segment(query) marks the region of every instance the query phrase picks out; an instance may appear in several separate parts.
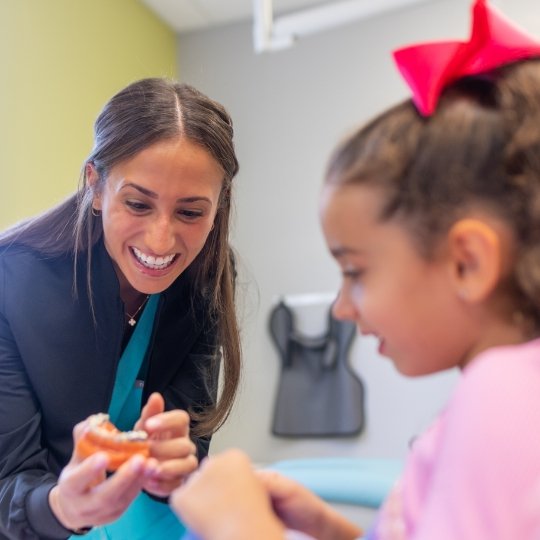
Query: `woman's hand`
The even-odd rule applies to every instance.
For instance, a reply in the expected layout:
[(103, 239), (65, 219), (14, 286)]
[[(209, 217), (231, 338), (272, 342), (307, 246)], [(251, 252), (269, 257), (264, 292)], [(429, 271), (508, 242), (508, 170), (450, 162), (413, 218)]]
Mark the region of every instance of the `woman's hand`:
[(156, 496), (163, 497), (169, 496), (174, 489), (181, 485), (186, 476), (193, 472), (198, 467), (198, 460), (196, 456), (196, 447), (189, 437), (189, 416), (185, 411), (177, 410), (164, 412), (164, 399), (159, 393), (152, 393), (141, 413), (141, 417), (135, 425), (135, 429), (143, 429), (148, 433), (150, 444), (150, 457), (146, 464), (148, 475), (143, 484), (143, 489)]
[(263, 485), (254, 472), (247, 456), (236, 450), (230, 450), (220, 455), (205, 459), (197, 472), (192, 475), (183, 486), (173, 492), (170, 501), (173, 509), (187, 526), (198, 535), (206, 540), (280, 540), (284, 539), (284, 528), (273, 512), (268, 495)]
[[(124, 512), (141, 490), (147, 473), (145, 467), (145, 459), (138, 455), (133, 457), (119, 468), (114, 475), (107, 477), (108, 455), (103, 452), (99, 452), (83, 460), (74, 453), (60, 475), (58, 483), (49, 493), (49, 503), (53, 512), (62, 525), (68, 529), (72, 530), (88, 526), (100, 525), (112, 522)], [(75, 443), (85, 430), (87, 420), (75, 426), (73, 433)]]
[(361, 536), (362, 530), (339, 513), (308, 489), (296, 482), (274, 471), (264, 470), (257, 472), (258, 477), (265, 487), (271, 499), (274, 510), (286, 527), (300, 531), (319, 540), (353, 540)]

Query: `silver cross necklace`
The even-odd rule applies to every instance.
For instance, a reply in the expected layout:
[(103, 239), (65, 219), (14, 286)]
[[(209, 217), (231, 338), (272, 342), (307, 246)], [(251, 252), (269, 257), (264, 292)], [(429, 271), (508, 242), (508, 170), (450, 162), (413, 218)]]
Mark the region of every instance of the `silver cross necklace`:
[(139, 307), (138, 308), (132, 315), (130, 314), (126, 311), (126, 315), (129, 317), (128, 322), (129, 325), (133, 327), (138, 322), (135, 318), (144, 306), (148, 300), (150, 295), (146, 295), (146, 296)]

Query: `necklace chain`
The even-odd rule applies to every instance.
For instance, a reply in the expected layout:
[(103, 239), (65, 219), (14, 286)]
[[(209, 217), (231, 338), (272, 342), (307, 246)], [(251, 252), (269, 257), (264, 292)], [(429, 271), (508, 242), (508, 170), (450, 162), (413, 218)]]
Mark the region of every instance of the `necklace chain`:
[(150, 295), (146, 295), (146, 296), (139, 307), (137, 309), (132, 315), (130, 314), (126, 311), (126, 315), (129, 317), (128, 322), (129, 325), (133, 327), (138, 322), (135, 318), (136, 316), (141, 310), (144, 306), (148, 300)]

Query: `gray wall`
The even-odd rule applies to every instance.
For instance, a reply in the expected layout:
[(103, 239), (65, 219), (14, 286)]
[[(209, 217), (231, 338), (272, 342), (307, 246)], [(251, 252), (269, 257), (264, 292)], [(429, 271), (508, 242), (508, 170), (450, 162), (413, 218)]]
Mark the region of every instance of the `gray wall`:
[(403, 457), (410, 439), (425, 427), (445, 402), (457, 375), (450, 373), (414, 380), (396, 375), (389, 361), (378, 356), (372, 338), (356, 338), (351, 360), (366, 385), (367, 426), (363, 434), (355, 438), (308, 441), (283, 440), (272, 436), (269, 430), (280, 362), (267, 331), (269, 309), (280, 295), (336, 291), (339, 283), (339, 270), (326, 252), (318, 222), (318, 196), (326, 161), (332, 148), (349, 130), (391, 104), (410, 95), (393, 65), (390, 53), (397, 46), (429, 39), (464, 39), (469, 33), (469, 2), (465, 0), (438, 0), (302, 39), (291, 49), (259, 55), (253, 52), (251, 22), (180, 36), (178, 44), (180, 76), (227, 106), (235, 122), (237, 148), (241, 169), (236, 184), (236, 216), (232, 240), (241, 257), (241, 312), (245, 365), (242, 387), (233, 412), (225, 427), (214, 437), (213, 452), (232, 446), (243, 447), (258, 463), (299, 456), (342, 455), (374, 457)]

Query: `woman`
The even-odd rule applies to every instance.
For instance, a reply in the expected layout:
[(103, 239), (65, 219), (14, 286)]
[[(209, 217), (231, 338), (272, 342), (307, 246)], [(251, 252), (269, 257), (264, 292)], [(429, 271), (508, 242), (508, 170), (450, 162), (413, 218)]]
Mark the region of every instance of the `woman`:
[[(240, 367), (240, 346), (233, 299), (234, 270), (228, 239), (232, 180), (239, 168), (234, 150), (232, 121), (223, 107), (189, 86), (162, 79), (145, 79), (129, 85), (107, 103), (95, 122), (95, 145), (84, 165), (80, 190), (60, 205), (1, 234), (0, 243), (0, 538), (66, 538), (76, 533), (115, 538), (160, 538), (160, 524), (167, 527), (176, 521), (164, 501), (208, 452), (210, 436), (228, 416), (238, 383)], [(106, 411), (121, 430), (142, 429), (150, 436), (150, 458), (135, 457), (107, 476), (108, 456), (101, 452), (83, 460), (72, 448), (88, 427), (87, 416)], [(223, 358), (223, 388), (217, 401), (217, 384), (221, 354)]]

